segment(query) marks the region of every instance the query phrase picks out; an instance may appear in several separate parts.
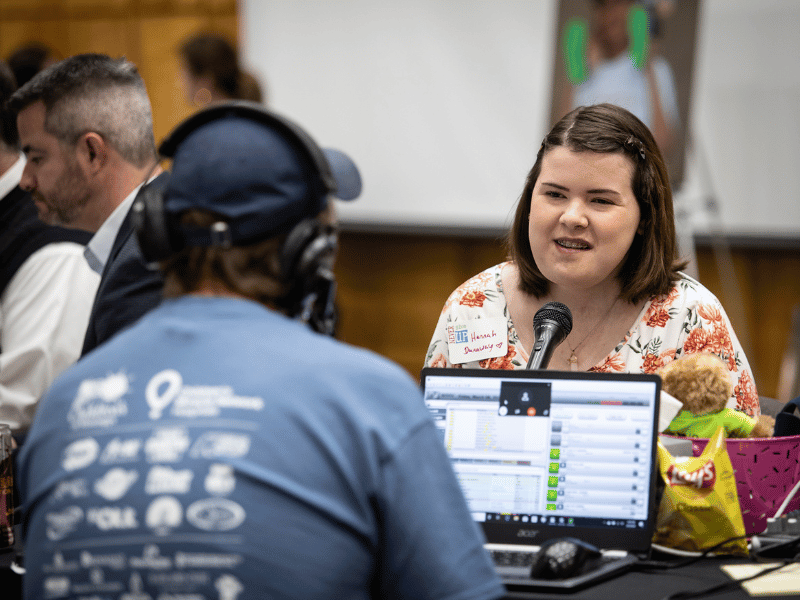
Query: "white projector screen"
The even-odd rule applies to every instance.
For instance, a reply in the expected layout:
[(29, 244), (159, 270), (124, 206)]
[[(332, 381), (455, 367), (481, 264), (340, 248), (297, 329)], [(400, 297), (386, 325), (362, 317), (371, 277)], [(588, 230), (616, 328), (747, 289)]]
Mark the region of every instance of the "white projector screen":
[(344, 149), (357, 162), (364, 181), (363, 196), (353, 203), (338, 203), (342, 223), (347, 228), (371, 230), (486, 232), (504, 230), (513, 218), (513, 210), (548, 125), (556, 8), (555, 0), (541, 2), (468, 0), (456, 2), (432, 0), (242, 0), (241, 6), (243, 60), (265, 84), (270, 107), (300, 123), (321, 145)]
[[(355, 158), (364, 179), (364, 195), (354, 203), (338, 203), (343, 224), (348, 229), (493, 235), (507, 228), (528, 171), (549, 125), (559, 0), (240, 0), (242, 59), (267, 87), (270, 107), (300, 123), (321, 144), (340, 148)], [(733, 236), (800, 238), (800, 63), (795, 59), (800, 53), (800, 3), (793, 0), (702, 0), (693, 91), (688, 122), (696, 151), (688, 155), (683, 189), (675, 198), (690, 214), (689, 227), (696, 232), (720, 231)], [(715, 199), (719, 212), (707, 210), (709, 197)]]

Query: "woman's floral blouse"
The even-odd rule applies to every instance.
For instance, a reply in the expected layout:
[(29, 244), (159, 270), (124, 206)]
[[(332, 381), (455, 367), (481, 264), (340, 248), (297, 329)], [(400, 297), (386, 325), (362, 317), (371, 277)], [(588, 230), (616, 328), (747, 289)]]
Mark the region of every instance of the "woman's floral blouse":
[[(717, 298), (697, 281), (683, 274), (669, 294), (650, 298), (626, 335), (605, 359), (589, 370), (597, 372), (634, 372), (653, 373), (665, 364), (685, 355), (706, 351), (715, 353), (728, 363), (734, 385), (735, 407), (757, 417), (760, 413), (758, 396), (747, 359), (725, 312)], [(509, 315), (501, 279), (504, 263), (490, 268), (470, 279), (455, 290), (446, 301), (429, 347), (424, 366), (499, 369), (525, 369), (529, 356), (525, 349), (520, 345), (517, 333)], [(504, 317), (508, 325), (508, 351), (505, 356), (453, 365), (450, 361), (445, 327), (451, 324), (475, 319)]]

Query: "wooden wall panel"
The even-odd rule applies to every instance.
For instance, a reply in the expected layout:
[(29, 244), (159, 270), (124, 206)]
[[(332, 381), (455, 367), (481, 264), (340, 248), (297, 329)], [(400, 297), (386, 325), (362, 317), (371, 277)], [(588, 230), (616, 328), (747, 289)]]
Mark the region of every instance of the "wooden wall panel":
[(190, 35), (198, 31), (216, 31), (235, 39), (236, 23), (236, 16), (179, 15), (160, 17), (143, 17), (138, 23), (138, 34), (140, 39), (141, 57), (137, 63), (147, 86), (152, 102), (155, 140), (159, 141), (167, 135), (175, 125), (191, 114), (196, 108), (188, 103), (184, 97), (180, 79), (180, 61), (177, 52), (182, 41)]
[(202, 30), (221, 32), (235, 41), (239, 32), (236, 0), (0, 0), (0, 56), (6, 57), (21, 44), (32, 41), (44, 42), (63, 56), (86, 52), (100, 52), (115, 56), (125, 56), (137, 65), (146, 83), (153, 107), (155, 135), (157, 142), (194, 110), (183, 97), (179, 79), (179, 61), (176, 52), (181, 41), (192, 33)]
[(97, 9), (98, 5), (102, 5), (104, 12), (115, 12), (122, 16), (125, 12), (131, 8), (133, 3), (129, 0), (105, 0), (103, 3), (96, 0), (63, 0), (63, 5), (64, 9), (68, 14), (85, 13), (93, 11)]
[(41, 13), (43, 11), (60, 11), (64, 3), (58, 0), (0, 0), (0, 7), (5, 12), (17, 12), (23, 14)]
[[(777, 398), (781, 363), (789, 340), (793, 309), (800, 304), (800, 252), (795, 248), (773, 249), (736, 249), (731, 251), (735, 274), (742, 289), (740, 294), (732, 284), (725, 268), (720, 268), (711, 247), (698, 248), (698, 262), (701, 280), (719, 297), (728, 312), (738, 336), (745, 332), (749, 337), (748, 357), (754, 372), (759, 394)], [(732, 314), (731, 308), (737, 305), (737, 294), (745, 316)], [(790, 398), (779, 398), (784, 401)]]
[(139, 58), (141, 54), (136, 33), (135, 21), (122, 18), (101, 18), (96, 19), (80, 19), (70, 20), (66, 27), (67, 42), (69, 50), (65, 55), (91, 52), (108, 54), (113, 57), (125, 56), (134, 63), (140, 64)]
[(500, 241), (478, 238), (470, 238), (342, 233), (336, 270), (339, 286), (340, 323), (338, 337), (350, 343), (369, 348), (398, 362), (414, 377), (418, 376), (435, 326), (445, 301), (452, 291), (471, 276), (503, 260), (504, 252)]
[(155, 139), (158, 141), (164, 138), (176, 124), (191, 114), (195, 109), (185, 100), (180, 79), (180, 62), (176, 51), (181, 41), (204, 26), (205, 18), (180, 15), (179, 17), (145, 18), (140, 21), (140, 30), (142, 54), (140, 63), (142, 76), (145, 80), (152, 103)]
[(69, 41), (64, 21), (58, 19), (42, 20), (12, 20), (0, 16), (0, 55), (4, 60), (14, 50), (22, 44), (32, 41), (43, 41), (63, 56), (70, 54)]
[(137, 4), (141, 6), (143, 10), (152, 13), (171, 13), (226, 14), (230, 14), (235, 12), (236, 8), (236, 0), (138, 0)]

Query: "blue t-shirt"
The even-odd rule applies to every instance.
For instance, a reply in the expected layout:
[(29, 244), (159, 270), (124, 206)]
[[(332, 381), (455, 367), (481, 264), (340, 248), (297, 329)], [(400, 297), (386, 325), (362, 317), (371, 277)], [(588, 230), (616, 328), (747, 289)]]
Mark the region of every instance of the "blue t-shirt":
[(311, 332), (308, 328), (248, 300), (186, 297), (168, 301), (67, 371), (42, 400), (18, 462), (18, 476), (26, 517), (26, 598), (115, 598), (129, 600), (242, 600), (250, 598), (425, 598), (474, 599), (499, 597), (504, 591), (482, 546), (482, 536), (472, 518), (416, 384), (399, 367), (378, 356)]

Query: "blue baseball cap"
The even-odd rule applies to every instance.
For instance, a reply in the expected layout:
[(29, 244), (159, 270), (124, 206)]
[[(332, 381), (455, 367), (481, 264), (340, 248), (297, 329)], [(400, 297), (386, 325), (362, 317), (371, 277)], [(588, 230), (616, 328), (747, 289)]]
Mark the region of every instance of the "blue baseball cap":
[(160, 154), (172, 158), (171, 173), (163, 193), (163, 210), (174, 218), (187, 209), (204, 209), (220, 215), (227, 225), (223, 240), (211, 230), (178, 226), (187, 246), (205, 246), (223, 243), (231, 245), (246, 244), (287, 232), (303, 219), (316, 217), (327, 205), (329, 195), (344, 200), (354, 200), (361, 192), (361, 175), (351, 158), (339, 150), (319, 148), (310, 136), (294, 123), (254, 103), (232, 102), (202, 111), (181, 124), (159, 147)]

